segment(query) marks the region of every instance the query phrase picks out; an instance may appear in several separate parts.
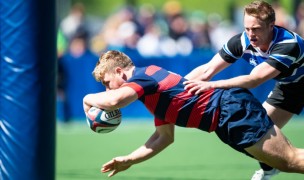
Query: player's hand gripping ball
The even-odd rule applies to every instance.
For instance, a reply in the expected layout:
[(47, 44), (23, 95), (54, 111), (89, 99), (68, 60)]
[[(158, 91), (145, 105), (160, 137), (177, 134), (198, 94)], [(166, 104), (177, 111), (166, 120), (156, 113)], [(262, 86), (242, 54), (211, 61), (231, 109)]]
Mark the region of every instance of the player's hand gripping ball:
[(120, 110), (118, 109), (109, 111), (100, 109), (95, 107), (91, 107), (88, 112), (87, 115), (86, 119), (89, 126), (94, 132), (101, 133), (106, 133), (110, 132), (114, 130), (118, 127), (121, 122), (121, 119), (122, 115)]

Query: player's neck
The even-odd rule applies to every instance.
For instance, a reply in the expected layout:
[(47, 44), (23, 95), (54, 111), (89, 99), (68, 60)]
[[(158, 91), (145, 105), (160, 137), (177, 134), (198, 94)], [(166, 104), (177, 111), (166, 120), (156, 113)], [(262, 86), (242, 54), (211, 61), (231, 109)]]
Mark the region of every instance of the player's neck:
[(127, 79), (130, 79), (133, 75), (134, 69), (135, 71), (135, 66), (132, 67), (127, 70), (125, 70), (125, 73), (127, 77)]
[(268, 37), (268, 38), (264, 44), (259, 47), (261, 51), (262, 50), (263, 52), (267, 52), (272, 43), (273, 37), (273, 33), (271, 33)]

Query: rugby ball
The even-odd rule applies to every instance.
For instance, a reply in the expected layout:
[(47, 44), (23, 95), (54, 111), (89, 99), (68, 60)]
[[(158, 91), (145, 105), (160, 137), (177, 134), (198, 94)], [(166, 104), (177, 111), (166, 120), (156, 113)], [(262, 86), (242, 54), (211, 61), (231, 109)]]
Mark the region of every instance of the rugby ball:
[(106, 110), (100, 109), (96, 107), (91, 107), (88, 112), (87, 115), (86, 120), (90, 129), (97, 133), (108, 133), (114, 130), (118, 127), (121, 122), (121, 119), (122, 115), (120, 110), (119, 109), (111, 110)]

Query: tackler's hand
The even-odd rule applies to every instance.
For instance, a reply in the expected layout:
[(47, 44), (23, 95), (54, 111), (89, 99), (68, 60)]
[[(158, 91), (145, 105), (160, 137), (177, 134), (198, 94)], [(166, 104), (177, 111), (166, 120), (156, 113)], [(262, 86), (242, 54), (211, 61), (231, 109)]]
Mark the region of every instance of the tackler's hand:
[(182, 83), (185, 85), (184, 89), (187, 90), (188, 90), (188, 92), (192, 94), (196, 94), (196, 95), (213, 88), (212, 86), (212, 82), (207, 81), (193, 80), (189, 80)]

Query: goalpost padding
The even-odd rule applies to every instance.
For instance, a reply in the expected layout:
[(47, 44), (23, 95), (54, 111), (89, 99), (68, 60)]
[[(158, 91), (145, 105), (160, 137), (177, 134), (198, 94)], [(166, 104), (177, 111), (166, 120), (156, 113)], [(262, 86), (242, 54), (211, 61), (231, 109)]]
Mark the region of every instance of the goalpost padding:
[(55, 179), (55, 88), (56, 66), (56, 45), (55, 14), (55, 1), (27, 0), (0, 0), (0, 53), (1, 57), (0, 64), (0, 167), (0, 179), (25, 179), (35, 180), (42, 179), (46, 180), (51, 179)]

